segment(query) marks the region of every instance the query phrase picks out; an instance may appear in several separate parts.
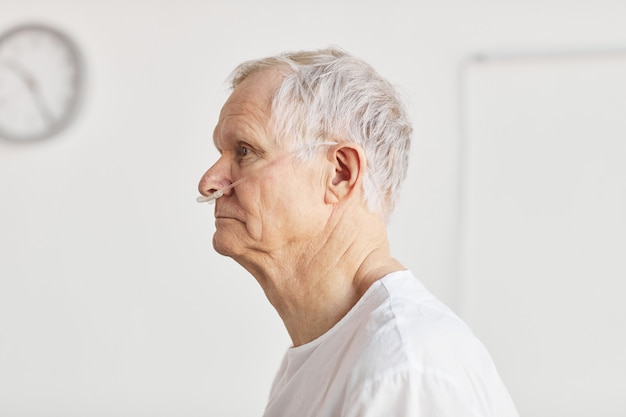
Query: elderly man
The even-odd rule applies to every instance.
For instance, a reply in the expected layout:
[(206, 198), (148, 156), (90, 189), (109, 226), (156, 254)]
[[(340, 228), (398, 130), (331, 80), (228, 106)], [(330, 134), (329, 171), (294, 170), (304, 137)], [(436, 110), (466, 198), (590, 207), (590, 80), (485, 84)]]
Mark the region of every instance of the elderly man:
[(488, 353), (463, 322), (433, 296), (390, 254), (386, 225), (407, 170), (411, 128), (409, 119), (393, 87), (368, 65), (339, 49), (289, 53), (244, 63), (232, 75), (232, 93), (222, 109), (214, 134), (214, 143), (222, 156), (203, 176), (198, 186), (204, 201), (216, 198), (214, 247), (218, 253), (231, 257), (255, 277), (281, 317), (293, 342), (276, 377), (265, 413), (266, 417), (414, 416), (433, 417), (489, 416), (502, 417), (518, 415)]

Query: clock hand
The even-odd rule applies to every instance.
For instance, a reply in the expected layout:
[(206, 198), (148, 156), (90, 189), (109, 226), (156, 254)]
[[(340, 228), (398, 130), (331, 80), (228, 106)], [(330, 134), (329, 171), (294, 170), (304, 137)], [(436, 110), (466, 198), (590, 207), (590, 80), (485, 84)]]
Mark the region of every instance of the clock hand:
[(21, 65), (15, 62), (5, 60), (0, 62), (0, 64), (13, 71), (26, 86), (29, 91), (37, 109), (42, 117), (49, 126), (54, 125), (54, 117), (42, 97), (39, 85), (34, 77)]

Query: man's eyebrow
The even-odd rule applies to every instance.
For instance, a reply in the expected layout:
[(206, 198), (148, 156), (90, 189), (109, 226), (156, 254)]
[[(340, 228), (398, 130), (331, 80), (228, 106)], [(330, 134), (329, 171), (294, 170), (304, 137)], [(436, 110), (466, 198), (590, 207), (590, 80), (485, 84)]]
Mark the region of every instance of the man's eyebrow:
[(239, 130), (228, 130), (224, 132), (223, 128), (220, 127), (218, 133), (218, 127), (214, 130), (213, 139), (213, 143), (216, 149), (221, 153), (225, 146), (226, 147), (231, 146), (245, 140), (246, 135)]

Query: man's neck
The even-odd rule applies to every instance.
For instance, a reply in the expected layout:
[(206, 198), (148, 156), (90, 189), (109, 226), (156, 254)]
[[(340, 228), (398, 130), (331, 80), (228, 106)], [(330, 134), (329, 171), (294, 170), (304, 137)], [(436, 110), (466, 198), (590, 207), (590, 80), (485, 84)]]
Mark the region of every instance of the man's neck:
[(402, 265), (390, 256), (385, 222), (374, 215), (355, 221), (340, 220), (330, 227), (331, 233), (322, 233), (296, 249), (274, 254), (248, 268), (258, 280), (266, 295), (281, 317), (295, 346), (307, 343), (321, 336), (345, 316), (375, 281), (392, 272), (404, 269)]

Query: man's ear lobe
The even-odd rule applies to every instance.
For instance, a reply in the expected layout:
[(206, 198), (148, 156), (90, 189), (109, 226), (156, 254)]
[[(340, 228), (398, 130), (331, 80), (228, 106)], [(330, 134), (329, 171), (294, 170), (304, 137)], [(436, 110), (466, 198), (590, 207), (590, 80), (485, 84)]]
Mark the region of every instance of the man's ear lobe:
[(365, 169), (365, 158), (364, 153), (361, 147), (352, 143), (348, 143), (340, 146), (332, 151), (329, 156), (334, 168), (331, 180), (328, 185), (327, 194), (327, 201), (337, 203), (353, 193), (357, 186), (361, 184)]

